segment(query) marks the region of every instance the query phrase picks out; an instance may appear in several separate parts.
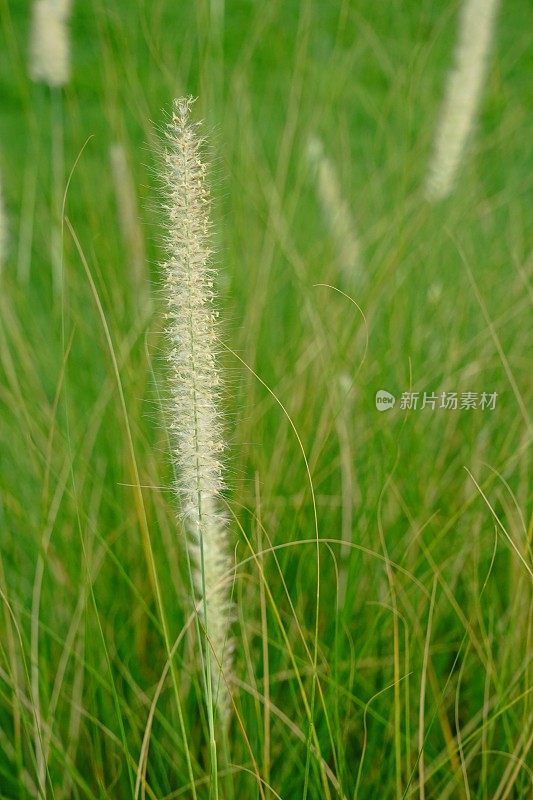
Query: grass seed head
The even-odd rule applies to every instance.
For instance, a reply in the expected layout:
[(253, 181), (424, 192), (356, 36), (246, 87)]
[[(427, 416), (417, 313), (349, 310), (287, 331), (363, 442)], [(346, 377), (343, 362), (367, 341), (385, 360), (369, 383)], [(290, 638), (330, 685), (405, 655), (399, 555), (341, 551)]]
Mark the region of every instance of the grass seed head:
[(33, 81), (45, 83), (51, 87), (57, 88), (66, 85), (70, 78), (70, 47), (68, 26), (71, 9), (71, 0), (35, 0), (33, 7), (33, 13), (30, 44), (29, 74)]
[(172, 118), (167, 127), (165, 159), (166, 211), (168, 219), (167, 260), (164, 265), (167, 303), (167, 332), (170, 343), (169, 358), (172, 384), (170, 416), (174, 447), (173, 454), (178, 482), (176, 488), (185, 523), (198, 605), (203, 619), (210, 653), (213, 692), (220, 717), (226, 722), (229, 715), (229, 701), (225, 682), (231, 672), (231, 645), (228, 641), (228, 629), (233, 614), (228, 583), (231, 563), (228, 552), (228, 523), (222, 508), (224, 442), (220, 406), (220, 377), (217, 362), (217, 338), (213, 283), (215, 275), (210, 240), (210, 199), (206, 179), (206, 166), (201, 155), (202, 143), (198, 124), (190, 120), (191, 98), (175, 100)]

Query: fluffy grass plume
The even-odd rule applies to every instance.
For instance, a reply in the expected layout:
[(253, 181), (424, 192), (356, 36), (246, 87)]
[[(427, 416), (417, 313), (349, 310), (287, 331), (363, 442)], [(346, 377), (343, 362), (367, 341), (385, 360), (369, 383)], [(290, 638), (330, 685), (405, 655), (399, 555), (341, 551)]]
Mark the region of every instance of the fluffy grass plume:
[(68, 24), (71, 11), (71, 0), (35, 0), (33, 10), (30, 46), (29, 74), (32, 80), (45, 83), (51, 87), (62, 87), (70, 80), (70, 50)]
[(164, 265), (166, 284), (168, 335), (171, 345), (169, 357), (172, 378), (170, 418), (174, 444), (173, 456), (177, 475), (177, 490), (186, 530), (198, 605), (206, 635), (206, 684), (223, 725), (228, 721), (230, 706), (226, 685), (232, 664), (232, 649), (228, 639), (228, 630), (232, 614), (229, 585), (230, 559), (228, 553), (227, 519), (222, 509), (221, 494), (224, 486), (222, 456), (224, 448), (219, 402), (220, 380), (217, 364), (217, 340), (213, 285), (215, 270), (211, 260), (209, 211), (210, 199), (206, 181), (206, 166), (201, 157), (202, 140), (199, 135), (198, 124), (190, 120), (191, 98), (175, 100), (171, 122), (167, 126), (164, 177), (167, 191), (165, 209), (168, 219), (167, 252), (168, 258)]
[(307, 142), (307, 159), (311, 170), (315, 178), (316, 193), (327, 225), (334, 241), (342, 274), (348, 287), (361, 283), (362, 277), (360, 262), (360, 247), (351, 212), (342, 192), (335, 166), (324, 150), (321, 140), (312, 135)]
[(459, 33), (455, 56), (455, 65), (448, 78), (446, 91), (436, 136), (433, 158), (430, 165), (426, 188), (426, 196), (432, 200), (442, 199), (449, 195), (453, 188), (464, 151), (475, 122), (483, 86), (495, 17), (499, 0), (465, 0), (462, 8)]

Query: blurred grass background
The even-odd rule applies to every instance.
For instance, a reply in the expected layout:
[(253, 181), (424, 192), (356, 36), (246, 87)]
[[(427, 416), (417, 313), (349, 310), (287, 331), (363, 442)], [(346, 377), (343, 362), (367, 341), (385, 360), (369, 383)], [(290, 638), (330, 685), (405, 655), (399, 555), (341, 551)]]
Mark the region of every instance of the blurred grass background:
[[(531, 52), (528, 48), (532, 16), (527, 0), (505, 0), (499, 16), (478, 126), (452, 198), (430, 207), (421, 191), (456, 33), (458, 4), (437, 2), (282, 2), (174, 3), (167, 0), (75, 3), (71, 26), (73, 77), (59, 99), (26, 77), (30, 3), (0, 0), (0, 164), (10, 228), (10, 245), (0, 295), (0, 798), (37, 797), (36, 702), (47, 766), (47, 798), (209, 797), (207, 731), (180, 529), (176, 519), (165, 425), (164, 303), (160, 293), (161, 221), (159, 181), (161, 133), (174, 97), (193, 93), (209, 140), (221, 316), (223, 320), (228, 451), (228, 505), (235, 520), (236, 706), (220, 788), (225, 798), (529, 798), (532, 707), (530, 411), (531, 395)], [(351, 286), (339, 271), (338, 252), (322, 215), (306, 154), (309, 135), (318, 135), (334, 164), (360, 240), (361, 257)], [(495, 411), (375, 411), (374, 394), (383, 387), (398, 396), (404, 391), (498, 392)], [(121, 235), (109, 148), (118, 143), (126, 150), (139, 208), (145, 273), (135, 277), (131, 250)], [(63, 130), (66, 191), (63, 230), (63, 290), (53, 292), (50, 238), (58, 219), (52, 172), (54, 124)], [(158, 613), (146, 564), (145, 512), (172, 642), (187, 736), (181, 736)], [(108, 327), (126, 406), (121, 397), (103, 321)], [(146, 764), (140, 747), (151, 722)], [(195, 786), (190, 785), (185, 753), (191, 757)], [(321, 588), (316, 642), (317, 573)], [(137, 488), (128, 425), (142, 492)]]

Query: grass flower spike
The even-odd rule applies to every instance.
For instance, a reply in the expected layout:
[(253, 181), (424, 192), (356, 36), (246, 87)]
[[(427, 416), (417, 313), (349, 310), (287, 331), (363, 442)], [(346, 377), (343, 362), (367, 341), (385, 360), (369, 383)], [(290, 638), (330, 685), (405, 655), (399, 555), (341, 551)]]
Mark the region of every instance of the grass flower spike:
[(229, 567), (227, 521), (221, 505), (221, 493), (224, 486), (222, 456), (224, 448), (219, 402), (220, 380), (216, 357), (217, 343), (213, 285), (215, 271), (211, 260), (209, 211), (210, 201), (206, 180), (206, 168), (201, 156), (202, 141), (198, 133), (198, 125), (190, 120), (191, 98), (175, 100), (172, 118), (167, 128), (167, 146), (165, 154), (166, 211), (169, 223), (167, 241), (168, 259), (165, 264), (168, 331), (171, 347), (169, 357), (172, 374), (172, 397), (170, 415), (177, 480), (177, 490), (184, 519), (199, 610), (206, 635), (205, 662), (207, 691), (222, 723), (228, 722), (230, 707), (226, 684), (231, 668), (232, 655), (228, 635), (232, 612), (228, 582)]
[(141, 313), (149, 309), (150, 303), (146, 270), (146, 262), (143, 233), (139, 212), (135, 185), (125, 148), (122, 144), (116, 143), (110, 147), (109, 156), (111, 171), (115, 193), (118, 215), (119, 225), (127, 254), (131, 273), (133, 288), (136, 297), (137, 307)]
[(430, 166), (426, 189), (426, 196), (432, 200), (439, 200), (449, 195), (453, 188), (464, 150), (475, 122), (482, 91), (495, 16), (499, 0), (464, 0), (461, 16), (459, 36), (455, 56), (455, 66), (449, 75), (444, 102), (437, 131), (433, 158)]
[(321, 140), (312, 135), (307, 142), (307, 160), (315, 178), (316, 193), (325, 219), (337, 249), (339, 265), (346, 287), (351, 288), (355, 285), (360, 285), (363, 279), (360, 255), (361, 250), (350, 208), (343, 195), (335, 165), (325, 151)]
[(63, 86), (70, 80), (70, 52), (68, 26), (71, 9), (71, 0), (34, 0), (30, 47), (30, 61), (29, 70), (30, 76), (34, 81), (41, 82), (55, 88)]

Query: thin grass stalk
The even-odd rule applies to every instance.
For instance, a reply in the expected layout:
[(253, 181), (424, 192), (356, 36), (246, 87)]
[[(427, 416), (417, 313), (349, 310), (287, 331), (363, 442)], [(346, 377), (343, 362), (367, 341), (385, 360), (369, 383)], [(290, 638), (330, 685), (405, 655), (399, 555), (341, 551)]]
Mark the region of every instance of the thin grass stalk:
[(7, 256), (8, 242), (8, 228), (7, 215), (5, 207), (3, 188), (2, 176), (0, 173), (0, 275), (1, 273)]
[(52, 149), (51, 154), (52, 176), (52, 205), (53, 223), (51, 229), (51, 251), (53, 290), (56, 297), (61, 295), (64, 281), (63, 270), (62, 212), (64, 185), (64, 135), (63, 112), (63, 100), (60, 88), (51, 88), (51, 135)]
[(29, 151), (25, 172), (22, 193), (21, 210), (18, 235), (17, 258), (17, 280), (25, 286), (29, 283), (31, 271), (31, 260), (35, 214), (39, 166), (38, 149), (33, 147)]

